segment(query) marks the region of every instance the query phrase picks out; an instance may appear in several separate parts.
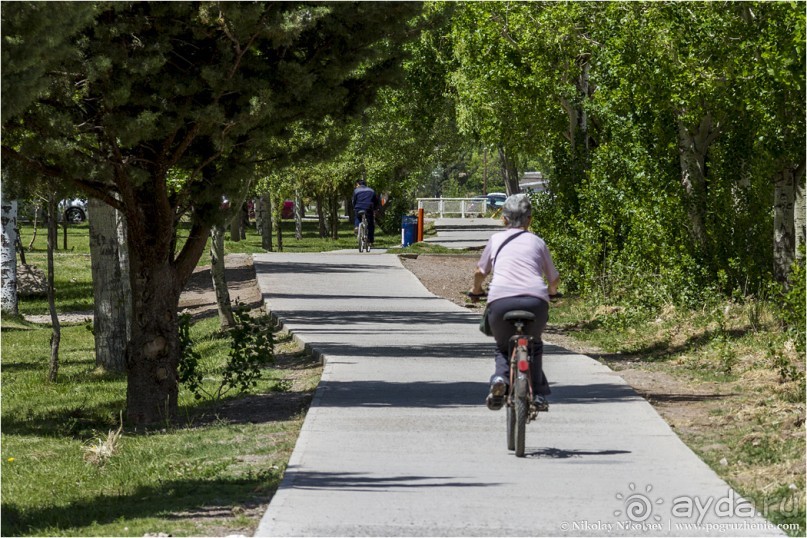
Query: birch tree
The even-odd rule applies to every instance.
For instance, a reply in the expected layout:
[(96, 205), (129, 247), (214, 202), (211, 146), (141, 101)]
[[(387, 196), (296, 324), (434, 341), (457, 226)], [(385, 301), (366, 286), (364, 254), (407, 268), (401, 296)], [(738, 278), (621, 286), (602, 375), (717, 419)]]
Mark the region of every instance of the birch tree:
[(119, 230), (125, 226), (119, 217), (119, 211), (91, 197), (88, 207), (91, 217), (89, 221), (89, 240), (93, 289), (93, 331), (95, 343), (96, 365), (111, 372), (126, 372), (126, 347), (128, 340), (130, 319), (128, 315), (130, 311), (129, 296), (128, 264), (126, 255), (119, 251), (127, 245), (121, 239)]
[(3, 198), (0, 204), (0, 217), (2, 225), (2, 248), (0, 256), (1, 263), (2, 295), (2, 314), (15, 316), (19, 314), (18, 307), (17, 282), (17, 258), (16, 251), (17, 233), (16, 229), (17, 223), (17, 201)]

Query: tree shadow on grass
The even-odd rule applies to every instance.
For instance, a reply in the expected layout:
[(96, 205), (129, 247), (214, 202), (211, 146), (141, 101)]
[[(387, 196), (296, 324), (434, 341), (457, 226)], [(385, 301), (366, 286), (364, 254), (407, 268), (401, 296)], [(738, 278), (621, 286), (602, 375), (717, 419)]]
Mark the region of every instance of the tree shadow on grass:
[[(196, 520), (203, 514), (207, 513), (224, 518), (231, 517), (233, 508), (245, 509), (261, 507), (268, 503), (277, 487), (281, 477), (280, 473), (267, 471), (248, 472), (245, 478), (222, 478), (211, 480), (166, 480), (155, 486), (142, 486), (125, 495), (99, 495), (76, 502), (50, 506), (23, 509), (12, 501), (2, 500), (1, 536), (47, 535), (57, 529), (66, 531), (113, 523), (120, 520), (132, 521), (142, 518), (156, 518), (181, 520), (184, 516)], [(151, 531), (177, 535), (168, 523), (162, 522)]]
[(727, 330), (715, 329), (689, 336), (683, 343), (672, 345), (666, 338), (618, 353), (596, 353), (590, 354), (593, 358), (607, 362), (659, 362), (664, 361), (684, 353), (695, 353), (710, 345), (716, 338), (724, 338), (728, 341), (735, 341), (747, 335), (752, 329), (748, 327)]

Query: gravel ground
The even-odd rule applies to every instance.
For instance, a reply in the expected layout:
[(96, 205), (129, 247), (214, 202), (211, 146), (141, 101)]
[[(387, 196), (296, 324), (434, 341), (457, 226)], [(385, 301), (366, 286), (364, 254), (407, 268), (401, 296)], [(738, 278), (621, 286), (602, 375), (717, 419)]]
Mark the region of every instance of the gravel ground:
[(484, 305), (480, 303), (475, 305), (469, 302), (465, 294), (472, 286), (474, 269), (479, 259), (479, 252), (469, 255), (422, 255), (415, 258), (400, 257), (402, 264), (418, 278), (430, 292), (472, 310), (482, 311)]

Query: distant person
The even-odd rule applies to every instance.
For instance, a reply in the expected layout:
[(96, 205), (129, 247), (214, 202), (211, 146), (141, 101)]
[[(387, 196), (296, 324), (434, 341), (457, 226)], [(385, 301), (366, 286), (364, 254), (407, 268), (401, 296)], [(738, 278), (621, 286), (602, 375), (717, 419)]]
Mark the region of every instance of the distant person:
[(375, 229), (374, 214), (379, 206), (379, 199), (374, 190), (366, 185), (366, 181), (362, 179), (356, 181), (356, 187), (353, 194), (352, 202), (354, 210), (354, 233), (358, 232), (358, 227), (361, 221), (359, 213), (362, 211), (365, 212), (368, 224), (368, 241), (371, 247), (374, 242), (374, 233)]
[(556, 294), (559, 281), (559, 276), (545, 242), (539, 237), (529, 231), (532, 215), (530, 199), (526, 194), (517, 194), (508, 197), (502, 206), (502, 214), (506, 230), (495, 234), (489, 239), (475, 270), (471, 294), (480, 296), (483, 292), (482, 286), (487, 275), (494, 271), (487, 296), (490, 326), (495, 340), (495, 371), (490, 380), (490, 391), (485, 402), (490, 410), (497, 410), (502, 408), (510, 379), (509, 340), (517, 331), (510, 322), (504, 320), (505, 313), (514, 310), (524, 310), (535, 314), (535, 320), (524, 325), (524, 333), (534, 337), (533, 352), (532, 382), (535, 404), (539, 411), (548, 411), (549, 405), (546, 396), (551, 392), (542, 368), (543, 343), (541, 337), (547, 323), (550, 296)]

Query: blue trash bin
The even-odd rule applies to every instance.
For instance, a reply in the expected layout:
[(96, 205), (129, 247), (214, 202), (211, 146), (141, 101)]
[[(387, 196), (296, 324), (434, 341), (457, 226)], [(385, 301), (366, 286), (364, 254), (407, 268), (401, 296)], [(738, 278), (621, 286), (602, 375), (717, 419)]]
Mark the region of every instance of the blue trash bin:
[(410, 245), (416, 241), (417, 227), (418, 221), (417, 217), (409, 216), (403, 216), (401, 225), (402, 233), (402, 248)]

